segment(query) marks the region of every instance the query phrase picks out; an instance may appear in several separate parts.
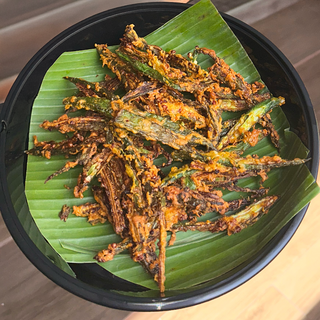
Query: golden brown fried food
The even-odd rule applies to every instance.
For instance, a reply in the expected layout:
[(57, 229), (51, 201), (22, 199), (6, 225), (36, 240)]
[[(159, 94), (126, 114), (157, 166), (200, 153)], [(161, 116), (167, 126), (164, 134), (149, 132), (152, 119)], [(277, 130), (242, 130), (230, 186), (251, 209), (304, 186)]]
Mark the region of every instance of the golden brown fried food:
[[(74, 196), (81, 199), (91, 184), (95, 203), (87, 203), (71, 208), (65, 204), (58, 215), (65, 221), (70, 213), (85, 218), (92, 224), (109, 222), (122, 241), (110, 244), (96, 254), (95, 259), (100, 262), (106, 262), (127, 249), (133, 260), (141, 264), (157, 282), (161, 293), (165, 292), (165, 270), (166, 246), (174, 244), (176, 233), (182, 231), (224, 232), (228, 235), (236, 233), (256, 222), (279, 198), (275, 195), (268, 195), (269, 189), (262, 186), (270, 170), (284, 166), (304, 164), (304, 159), (285, 160), (277, 156), (242, 156), (242, 152), (268, 135), (279, 150), (279, 136), (272, 123), (270, 111), (284, 103), (284, 98), (272, 98), (262, 82), (248, 83), (211, 49), (197, 47), (186, 58), (174, 51), (166, 52), (157, 46), (149, 44), (134, 31), (133, 25), (128, 25), (119, 48), (115, 53), (111, 52), (106, 44), (95, 45), (103, 64), (114, 73), (114, 77), (107, 77), (105, 82), (92, 83), (82, 79), (67, 77), (79, 90), (78, 95), (65, 98), (63, 102), (67, 111), (88, 110), (87, 114), (72, 117), (66, 114), (51, 122), (45, 120), (40, 127), (46, 130), (58, 130), (63, 134), (74, 132), (72, 136), (60, 142), (50, 141), (40, 142), (34, 137), (34, 147), (26, 153), (50, 158), (56, 154), (64, 154), (70, 158), (63, 168), (50, 175), (46, 181), (78, 165), (83, 166), (74, 190)], [(249, 177), (260, 177), (260, 186), (255, 189), (238, 185), (238, 181)], [(196, 63), (197, 54), (209, 55), (214, 62), (206, 71)], [(242, 194), (237, 198), (226, 202), (223, 192), (226, 189)], [(223, 121), (224, 112), (242, 112), (239, 117)], [(216, 211), (216, 220), (198, 221), (200, 217)], [(121, 97), (113, 94), (121, 85), (127, 92)], [(167, 243), (167, 233), (171, 234), (171, 240)], [(174, 161), (176, 166), (168, 167)]]

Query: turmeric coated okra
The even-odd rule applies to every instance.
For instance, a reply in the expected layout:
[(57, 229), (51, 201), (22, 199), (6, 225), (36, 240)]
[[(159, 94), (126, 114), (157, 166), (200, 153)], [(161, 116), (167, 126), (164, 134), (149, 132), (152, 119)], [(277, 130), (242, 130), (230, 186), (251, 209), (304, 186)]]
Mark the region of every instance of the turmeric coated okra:
[[(262, 82), (247, 83), (242, 76), (230, 68), (212, 49), (197, 47), (185, 57), (172, 50), (168, 52), (155, 45), (149, 44), (135, 32), (133, 25), (128, 25), (115, 53), (110, 51), (107, 44), (97, 44), (96, 48), (103, 65), (114, 73), (113, 77), (106, 76), (104, 81), (93, 82), (73, 77), (65, 77), (66, 81), (73, 83), (78, 90), (77, 94), (63, 100), (66, 113), (54, 121), (44, 121), (40, 126), (46, 130), (56, 130), (68, 136), (62, 142), (40, 141), (34, 136), (34, 147), (26, 153), (49, 158), (57, 154), (63, 154), (70, 158), (63, 167), (50, 175), (45, 182), (77, 166), (82, 166), (82, 171), (74, 188), (74, 197), (83, 198), (87, 188), (92, 187), (94, 202), (71, 207), (64, 205), (59, 215), (65, 222), (70, 213), (87, 218), (90, 224), (110, 223), (123, 241), (106, 245), (106, 249), (97, 252), (93, 259), (106, 263), (122, 252), (127, 250), (133, 259), (144, 267), (158, 284), (161, 293), (165, 292), (165, 269), (166, 247), (174, 244), (176, 233), (185, 231), (222, 232), (231, 235), (251, 226), (266, 213), (278, 199), (278, 195), (269, 194), (269, 188), (262, 186), (271, 169), (302, 164), (306, 161), (302, 159), (285, 160), (278, 155), (259, 157), (255, 155), (243, 156), (243, 152), (263, 139), (270, 139), (276, 150), (280, 149), (280, 139), (270, 116), (271, 111), (285, 103), (284, 98), (272, 96)], [(259, 177), (259, 185), (256, 189), (238, 185), (238, 181), (249, 177)], [(212, 59), (212, 65), (205, 71), (197, 62), (198, 55), (206, 55)], [(228, 201), (224, 197), (224, 190), (237, 191), (238, 197)], [(216, 212), (218, 217), (204, 222), (198, 219), (211, 212)], [(231, 120), (224, 120), (225, 113), (232, 114)], [(79, 110), (82, 115), (72, 116), (72, 112)], [(166, 239), (168, 234), (172, 236), (168, 244)]]

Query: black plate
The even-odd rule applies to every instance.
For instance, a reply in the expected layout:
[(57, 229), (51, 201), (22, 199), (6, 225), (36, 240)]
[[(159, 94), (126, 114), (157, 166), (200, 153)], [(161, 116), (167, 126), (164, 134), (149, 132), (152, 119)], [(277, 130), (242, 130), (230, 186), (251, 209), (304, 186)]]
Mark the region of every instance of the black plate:
[[(46, 71), (63, 52), (68, 51), (93, 48), (95, 43), (117, 44), (127, 24), (133, 23), (139, 35), (145, 36), (190, 6), (190, 5), (173, 3), (149, 3), (131, 5), (106, 11), (91, 17), (69, 28), (50, 41), (32, 58), (19, 75), (11, 89), (4, 104), (1, 116), (0, 164), (0, 206), (3, 218), (12, 236), (22, 251), (36, 267), (59, 286), (85, 299), (104, 306), (126, 310), (141, 311), (170, 310), (194, 305), (217, 297), (239, 286), (255, 275), (277, 256), (291, 238), (306, 213), (307, 207), (300, 211), (254, 258), (222, 277), (197, 288), (186, 290), (178, 290), (163, 298), (156, 292), (149, 292), (149, 296), (140, 297), (138, 292), (143, 292), (143, 288), (116, 277), (94, 264), (83, 264), (71, 265), (78, 279), (71, 277), (54, 264), (49, 254), (45, 254), (32, 242), (27, 233), (30, 228), (36, 228), (29, 211), (24, 193), (24, 186), (26, 159), (24, 151), (27, 147), (29, 124), (32, 106)], [(312, 105), (307, 92), (298, 74), (283, 54), (267, 39), (251, 27), (232, 17), (221, 14), (244, 46), (259, 72), (263, 80), (276, 97), (280, 95), (286, 98), (285, 112), (291, 125), (291, 129), (296, 132), (309, 149), (311, 160), (308, 165), (313, 177), (317, 176), (319, 153), (318, 129)], [(39, 231), (38, 237), (42, 237)]]

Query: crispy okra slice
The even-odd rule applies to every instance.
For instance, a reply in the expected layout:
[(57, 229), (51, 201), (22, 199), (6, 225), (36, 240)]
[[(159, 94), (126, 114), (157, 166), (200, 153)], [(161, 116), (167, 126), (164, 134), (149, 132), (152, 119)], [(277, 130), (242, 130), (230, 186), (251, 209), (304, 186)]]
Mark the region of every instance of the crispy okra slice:
[(24, 152), (27, 154), (32, 155), (41, 156), (50, 159), (52, 155), (64, 154), (68, 155), (71, 154), (75, 155), (79, 153), (88, 142), (86, 140), (83, 144), (84, 139), (83, 134), (76, 132), (73, 136), (60, 142), (52, 141), (38, 141), (37, 135), (33, 137), (33, 143), (34, 147)]
[(69, 81), (76, 85), (79, 90), (80, 91), (86, 95), (84, 96), (98, 97), (110, 99), (114, 99), (114, 91), (119, 87), (115, 84), (113, 90), (107, 90), (104, 86), (104, 82), (98, 83), (100, 82), (91, 82), (81, 78), (71, 77), (67, 76), (63, 78)]
[(117, 101), (120, 103), (125, 103), (149, 92), (154, 90), (159, 87), (159, 84), (155, 82), (142, 82), (134, 89), (129, 92), (120, 99), (115, 95), (113, 100), (101, 97), (83, 97), (73, 96), (63, 99), (63, 103), (65, 106), (65, 110), (75, 109), (79, 110), (83, 109), (93, 111), (98, 113), (104, 116), (108, 119), (111, 119), (113, 116), (113, 106), (112, 102)]
[(202, 105), (194, 101), (188, 100), (190, 99), (185, 99), (177, 93), (177, 91), (164, 85), (157, 82), (158, 85), (154, 87), (154, 90), (148, 91), (144, 90), (146, 94), (133, 94), (132, 91), (122, 98), (123, 101), (127, 101), (128, 98), (141, 96), (139, 107), (144, 110), (148, 112), (154, 113), (163, 116), (168, 116), (173, 121), (177, 121), (182, 120), (187, 122), (188, 124), (196, 129), (206, 127), (206, 117), (201, 113), (204, 109)]
[(66, 114), (64, 114), (56, 120), (54, 120), (51, 122), (46, 120), (39, 126), (42, 128), (49, 131), (56, 130), (64, 134), (65, 133), (79, 131), (86, 131), (84, 132), (93, 131), (99, 131), (103, 130), (106, 125), (106, 121), (105, 118), (98, 115), (83, 116), (77, 117), (70, 117)]
[(226, 135), (222, 137), (217, 147), (218, 150), (221, 150), (226, 147), (230, 145), (234, 145), (241, 141), (244, 134), (250, 130), (255, 124), (259, 122), (262, 117), (263, 117), (274, 108), (280, 106), (284, 103), (284, 98), (281, 97), (277, 98), (272, 98), (262, 102), (258, 104), (251, 109), (247, 112), (243, 114), (233, 127), (230, 129)]
[(127, 91), (135, 89), (139, 83), (146, 81), (141, 73), (140, 73), (129, 64), (124, 61), (116, 54), (110, 51), (110, 50), (106, 44), (102, 44), (100, 45), (96, 44), (96, 48), (101, 60), (104, 67), (105, 65), (116, 75), (119, 80), (124, 86)]
[(83, 196), (83, 192), (87, 190), (89, 184), (95, 176), (99, 175), (98, 174), (101, 170), (108, 162), (112, 156), (112, 151), (108, 148), (104, 148), (101, 152), (97, 153), (86, 162), (83, 167), (83, 170), (78, 179), (78, 182), (74, 189), (74, 196), (78, 198), (78, 197), (82, 198)]
[(266, 134), (270, 136), (271, 141), (275, 147), (278, 151), (280, 154), (280, 138), (278, 133), (275, 128), (273, 124), (269, 113), (268, 112), (265, 116), (260, 119), (259, 124), (261, 124), (261, 125), (266, 132)]
[[(150, 77), (159, 81), (171, 87), (180, 91), (194, 92), (198, 90), (202, 90), (213, 82), (207, 71), (203, 70), (192, 62), (172, 51), (168, 53), (156, 46), (148, 45), (144, 39), (139, 37), (134, 30), (133, 25), (129, 25), (126, 29), (124, 36), (119, 47), (116, 51), (119, 57), (130, 64), (135, 69)], [(170, 61), (173, 66), (170, 66)]]
[(70, 170), (78, 165), (84, 165), (88, 162), (89, 162), (92, 157), (96, 154), (97, 150), (97, 144), (96, 142), (92, 142), (89, 144), (85, 145), (81, 152), (77, 155), (76, 159), (66, 162), (66, 164), (61, 168), (53, 173), (48, 177), (47, 178), (44, 183), (46, 183), (53, 178), (61, 174)]
[(261, 199), (253, 203), (242, 210), (238, 213), (228, 216), (224, 216), (214, 221), (196, 222), (192, 222), (178, 223), (172, 226), (171, 229), (173, 231), (186, 231), (190, 230), (195, 231), (208, 231), (214, 233), (226, 231), (228, 235), (238, 233), (244, 229), (252, 225), (258, 221), (263, 215), (267, 213), (269, 209), (273, 206), (278, 199), (278, 196), (272, 195)]
[(121, 128), (123, 128), (134, 133), (138, 133), (145, 137), (148, 140), (158, 141), (170, 146), (175, 149), (180, 149), (188, 151), (193, 151), (192, 146), (204, 146), (213, 149), (214, 147), (210, 141), (197, 132), (186, 128), (181, 124), (172, 121), (164, 117), (149, 113), (136, 110), (133, 112), (122, 108), (118, 113), (114, 120), (115, 125)]
[(105, 98), (93, 97), (83, 97), (71, 96), (73, 97), (68, 97), (62, 100), (66, 110), (72, 109), (76, 109), (80, 110), (81, 109), (90, 110), (98, 113), (105, 116), (108, 120), (112, 118), (113, 110), (111, 106), (111, 100)]
[(157, 70), (151, 67), (146, 63), (144, 63), (136, 59), (135, 59), (127, 53), (122, 51), (118, 50), (117, 55), (122, 59), (127, 62), (134, 68), (151, 78), (159, 81), (177, 90), (182, 91), (185, 89), (182, 87), (177, 83), (176, 83), (165, 74), (160, 72)]
[[(206, 162), (199, 161), (195, 161), (178, 169), (173, 167), (170, 172), (162, 181), (161, 185), (165, 186), (170, 184), (181, 178), (190, 177), (193, 175), (197, 175), (197, 179), (206, 180), (206, 175), (210, 175), (212, 181), (209, 179), (207, 183), (213, 186), (218, 187), (237, 180), (251, 176), (257, 176), (262, 172), (266, 172), (272, 169), (277, 168), (295, 165), (300, 165), (305, 163), (309, 159), (301, 159), (297, 158), (292, 160), (285, 160), (278, 156), (266, 156), (259, 158), (253, 156), (241, 157), (237, 153), (219, 152), (213, 150), (213, 151), (206, 153), (202, 153), (201, 155), (206, 157)], [(187, 153), (181, 152), (180, 151), (180, 158)]]

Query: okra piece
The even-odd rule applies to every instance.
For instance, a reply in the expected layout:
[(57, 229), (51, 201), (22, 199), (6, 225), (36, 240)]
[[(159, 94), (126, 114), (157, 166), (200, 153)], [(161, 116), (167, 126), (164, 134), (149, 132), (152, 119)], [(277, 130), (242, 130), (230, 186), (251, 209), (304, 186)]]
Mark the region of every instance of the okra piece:
[[(151, 91), (146, 95), (141, 97), (139, 107), (145, 111), (157, 114), (165, 117), (168, 116), (174, 122), (182, 120), (188, 122), (188, 124), (196, 129), (199, 128), (206, 128), (206, 117), (201, 113), (203, 110), (203, 106), (197, 102), (185, 99), (175, 90), (157, 82), (160, 86)], [(122, 99), (125, 100), (124, 96)]]
[[(173, 183), (177, 180), (183, 178), (190, 178), (191, 176), (198, 181), (202, 181), (213, 187), (225, 186), (228, 184), (237, 182), (237, 180), (258, 175), (264, 172), (267, 172), (275, 168), (304, 164), (309, 159), (301, 159), (297, 158), (292, 160), (286, 160), (276, 156), (271, 157), (267, 156), (260, 158), (249, 156), (243, 158), (238, 155), (239, 154), (233, 153), (212, 151), (207, 153), (202, 153), (201, 155), (206, 157), (206, 162), (195, 161), (178, 169), (176, 168), (172, 168), (170, 173), (162, 180), (161, 185), (166, 186)], [(180, 152), (179, 158), (184, 156), (185, 152)], [(255, 192), (248, 190), (244, 192)]]
[(65, 105), (65, 109), (67, 110), (72, 109), (76, 109), (80, 110), (81, 109), (90, 110), (98, 113), (105, 116), (107, 119), (111, 119), (112, 117), (113, 110), (111, 106), (111, 100), (105, 98), (91, 97), (83, 97), (71, 96), (73, 97), (68, 97), (63, 100), (63, 104)]
[(117, 55), (122, 59), (127, 62), (135, 69), (136, 69), (151, 78), (159, 81), (171, 87), (180, 91), (184, 91), (182, 87), (176, 83), (165, 74), (159, 72), (158, 70), (154, 69), (145, 63), (142, 62), (138, 60), (134, 59), (127, 54), (123, 52), (118, 50)]
[[(242, 170), (252, 171), (253, 170), (270, 170), (274, 168), (278, 168), (283, 167), (303, 164), (309, 160), (305, 159), (296, 158), (291, 160), (283, 159), (279, 155), (271, 156), (264, 156), (260, 158), (256, 156), (249, 155), (245, 157), (241, 157), (238, 153), (232, 152), (220, 151), (213, 151), (215, 150), (205, 153), (201, 153), (202, 156), (206, 158), (206, 161), (214, 160), (213, 161), (212, 167), (214, 171), (215, 166), (215, 162), (221, 165), (228, 167), (233, 167)], [(209, 170), (210, 166), (212, 165), (208, 162), (203, 164), (205, 170)]]
[(74, 196), (77, 198), (83, 198), (83, 192), (88, 189), (88, 185), (92, 180), (100, 171), (105, 164), (110, 160), (111, 150), (110, 152), (109, 148), (104, 148), (101, 152), (96, 154), (89, 158), (87, 162), (84, 165), (83, 170), (81, 174), (78, 179), (78, 182), (74, 189)]
[(194, 222), (178, 223), (172, 226), (171, 231), (186, 231), (190, 230), (195, 231), (208, 231), (214, 233), (226, 231), (228, 235), (235, 234), (252, 225), (258, 221), (263, 215), (267, 213), (277, 200), (279, 196), (272, 195), (255, 202), (245, 208), (238, 213), (230, 216), (224, 216), (214, 221), (198, 222)]
[(96, 45), (96, 48), (99, 54), (101, 59), (104, 67), (106, 65), (117, 77), (124, 86), (127, 91), (131, 90), (136, 88), (139, 83), (144, 81), (144, 77), (136, 70), (132, 68), (129, 64), (125, 62), (116, 54), (110, 51), (106, 43), (101, 45)]
[(59, 216), (60, 220), (64, 221), (65, 222), (66, 222), (68, 217), (71, 212), (71, 207), (67, 206), (68, 205), (63, 205), (61, 211), (59, 212)]
[(167, 205), (166, 205), (170, 212), (171, 208), (178, 207), (180, 216), (184, 214), (188, 216), (188, 219), (201, 216), (214, 211), (220, 214), (224, 214), (229, 211), (233, 211), (245, 206), (251, 203), (250, 199), (241, 198), (237, 199), (227, 202), (222, 197), (222, 192), (199, 191), (191, 189), (183, 183), (181, 186), (176, 184), (163, 188), (165, 194), (167, 198)]
[(210, 105), (207, 106), (208, 120), (208, 127), (210, 132), (208, 134), (209, 138), (213, 143), (216, 148), (216, 146), (220, 138), (221, 133), (222, 121), (221, 115), (221, 111), (214, 107)]
[(121, 201), (123, 193), (129, 189), (126, 184), (126, 180), (125, 167), (123, 163), (119, 157), (113, 156), (101, 169), (99, 173), (99, 178), (101, 185), (106, 191), (107, 196), (112, 218), (112, 225), (114, 230), (118, 235), (122, 236), (127, 233), (127, 226), (122, 204), (121, 205)]
[(130, 164), (126, 163), (125, 166), (126, 174), (131, 178), (132, 182), (131, 189), (130, 188), (131, 193), (133, 196), (133, 201), (137, 210), (139, 210), (139, 208), (143, 208), (145, 205), (145, 203), (142, 188), (141, 183), (137, 177), (135, 170), (134, 170)]
[(273, 144), (280, 154), (280, 143), (279, 139), (280, 139), (279, 135), (274, 126), (271, 119), (270, 114), (266, 114), (259, 122), (270, 137)]
[(81, 78), (77, 78), (67, 76), (63, 78), (75, 84), (79, 90), (85, 94), (87, 96), (100, 97), (104, 97), (111, 100), (114, 96), (114, 95), (113, 91), (107, 91), (103, 86), (103, 85), (98, 82), (94, 83)]
[(217, 79), (231, 88), (234, 92), (238, 96), (247, 100), (252, 96), (252, 92), (250, 84), (247, 83), (239, 73), (237, 73), (229, 67), (224, 60), (220, 58), (216, 55), (215, 51), (211, 49), (197, 47), (194, 49), (200, 53), (210, 56), (213, 59), (214, 63), (209, 69), (209, 73), (212, 74), (212, 79)]
[(105, 262), (113, 260), (114, 256), (126, 250), (131, 247), (132, 247), (133, 244), (131, 239), (129, 238), (125, 238), (119, 243), (115, 243), (109, 244), (107, 249), (104, 249), (98, 252), (96, 256), (93, 258), (95, 259), (99, 262)]
[(56, 130), (64, 134), (70, 132), (80, 131), (84, 132), (93, 131), (103, 131), (106, 125), (106, 120), (98, 115), (86, 116), (74, 117), (70, 117), (66, 114), (64, 114), (56, 120), (54, 120), (51, 122), (46, 120), (39, 126), (42, 128), (49, 131)]
[[(66, 110), (72, 109), (76, 109), (80, 110), (81, 109), (90, 110), (98, 113), (105, 116), (106, 118), (111, 119), (113, 115), (112, 102), (111, 100), (105, 98), (95, 97), (83, 97), (71, 96), (73, 97), (68, 97), (63, 100), (64, 105)], [(137, 98), (149, 92), (154, 90), (159, 87), (159, 83), (153, 82), (143, 82), (134, 89), (129, 92), (120, 99), (115, 95), (113, 101), (119, 100), (120, 103), (124, 102), (125, 103), (129, 101)]]
[(78, 153), (82, 150), (84, 145), (82, 143), (83, 137), (84, 136), (76, 132), (72, 137), (67, 139), (60, 142), (52, 141), (38, 141), (37, 136), (33, 137), (34, 141), (33, 142), (34, 146), (32, 149), (25, 151), (26, 154), (31, 155), (41, 156), (50, 159), (52, 155), (64, 154), (68, 155), (73, 153), (74, 155)]
[[(249, 102), (245, 100), (239, 99), (239, 97), (235, 96), (232, 98), (221, 98), (219, 101), (219, 108), (224, 111), (236, 112), (250, 109), (255, 105), (261, 102), (271, 98), (271, 96), (269, 92), (265, 92), (267, 93), (259, 94), (257, 93), (252, 95), (252, 102)], [(217, 93), (218, 98), (219, 97), (219, 93)]]
[[(182, 150), (178, 150), (171, 153), (173, 160), (178, 161), (192, 160), (206, 161), (197, 163), (199, 167), (206, 171), (215, 170), (216, 164), (223, 165), (227, 167), (232, 167), (243, 170), (270, 170), (270, 169), (303, 164), (307, 162), (310, 159), (304, 159), (296, 158), (291, 160), (283, 159), (279, 156), (264, 156), (260, 158), (253, 156), (249, 155), (245, 157), (241, 157), (237, 152), (217, 151), (213, 150), (208, 152), (202, 152), (200, 151), (192, 153), (188, 153)], [(178, 172), (180, 170), (185, 171), (186, 165), (177, 171)], [(212, 167), (210, 170), (210, 165)]]
[[(249, 177), (256, 176), (260, 173), (254, 170), (238, 170), (237, 168), (218, 166), (211, 168), (207, 168), (199, 166), (194, 167), (192, 166), (186, 165), (178, 169), (174, 169), (162, 180), (161, 185), (162, 187), (167, 186), (174, 183), (181, 178), (186, 179), (191, 179), (192, 183), (204, 184), (212, 189), (213, 188), (225, 187), (230, 184), (236, 183), (238, 180)], [(222, 172), (219, 170), (222, 169)]]
[(158, 261), (159, 261), (158, 273), (155, 275), (154, 279), (158, 284), (159, 289), (161, 294), (165, 291), (165, 269), (166, 251), (166, 247), (167, 243), (166, 239), (167, 235), (165, 214), (164, 210), (166, 205), (166, 200), (164, 195), (161, 191), (156, 193), (155, 198), (156, 205), (154, 207), (155, 214), (157, 218), (159, 233), (159, 240), (158, 244), (159, 250), (159, 257)]
[(226, 185), (226, 187), (229, 191), (242, 192), (246, 193), (250, 193), (252, 198), (260, 197), (264, 196), (268, 193), (269, 189), (269, 188), (260, 187), (259, 189), (253, 189), (246, 187), (241, 187), (235, 184), (228, 184), (230, 185)]
[(269, 169), (284, 167), (296, 165), (300, 165), (305, 163), (310, 159), (303, 159), (297, 158), (290, 160), (282, 159), (281, 157), (277, 156), (270, 157), (268, 156), (264, 156), (261, 158), (257, 158), (250, 156), (249, 156), (242, 158), (240, 157), (236, 159), (232, 159), (230, 162), (235, 166), (240, 169), (251, 170), (271, 170)]
[(142, 245), (137, 245), (134, 247), (130, 248), (131, 254), (132, 257), (134, 261), (139, 262), (143, 267), (153, 278), (157, 283), (160, 270), (159, 261), (159, 259), (155, 251), (155, 250), (154, 246), (150, 245), (140, 246)]
[(52, 174), (46, 179), (44, 183), (46, 183), (53, 178), (61, 174), (70, 170), (78, 165), (85, 165), (92, 157), (97, 151), (97, 145), (95, 142), (91, 142), (93, 143), (87, 145), (83, 148), (81, 153), (79, 153), (74, 161), (68, 161), (63, 167)]
[[(228, 146), (223, 149), (223, 151), (230, 152), (241, 154), (252, 146), (248, 141), (242, 140), (237, 143), (238, 144), (230, 145)], [(264, 131), (260, 131), (256, 139), (256, 141), (257, 143), (267, 136), (262, 132)]]
[(79, 164), (79, 160), (76, 159), (75, 161), (69, 161), (60, 169), (56, 171), (47, 177), (44, 183), (46, 183), (55, 177), (65, 172), (66, 172), (75, 167)]
[(125, 44), (129, 43), (133, 45), (140, 50), (145, 51), (149, 48), (149, 46), (145, 39), (138, 36), (138, 35), (134, 29), (134, 25), (132, 24), (126, 26), (123, 38), (120, 39), (122, 45)]
[(221, 99), (218, 101), (219, 105), (219, 109), (224, 111), (228, 111), (235, 112), (249, 109), (251, 108), (245, 100), (233, 99)]
[(167, 185), (171, 184), (177, 180), (181, 178), (184, 178), (189, 177), (193, 174), (199, 172), (199, 170), (190, 168), (188, 165), (186, 165), (179, 169), (175, 168), (172, 168), (169, 174), (162, 180), (161, 185), (163, 187), (167, 186)]
[[(247, 105), (248, 108), (250, 108), (256, 104), (270, 98), (271, 94), (265, 89), (265, 85), (261, 81), (257, 81), (251, 84), (245, 81), (245, 79), (240, 74), (236, 72), (222, 59), (216, 55), (215, 51), (211, 49), (203, 48), (196, 47), (193, 54), (190, 56), (196, 56), (201, 53), (208, 56), (212, 58), (214, 62), (212, 66), (207, 69), (213, 80), (219, 81), (222, 85), (226, 86), (232, 90), (232, 94), (244, 101)], [(221, 90), (217, 90), (216, 83), (214, 92), (215, 91), (218, 97), (227, 98), (228, 96), (224, 94), (220, 95)], [(230, 94), (229, 98), (233, 98)]]
[(161, 84), (155, 81), (146, 81), (142, 82), (134, 89), (130, 91), (124, 96), (120, 99), (124, 102), (128, 102), (129, 101), (137, 98), (155, 90), (162, 86), (161, 85)]
[(91, 203), (87, 202), (87, 203), (77, 206), (73, 206), (73, 212), (72, 212), (75, 216), (82, 217), (87, 217), (87, 221), (91, 224), (94, 225), (98, 223), (105, 223), (107, 220), (107, 212), (105, 212), (103, 208), (97, 203)]
[(93, 195), (95, 200), (100, 206), (105, 213), (105, 215), (108, 221), (112, 226), (113, 224), (113, 218), (111, 212), (109, 203), (105, 189), (100, 186), (95, 185), (93, 186), (92, 187)]
[(118, 113), (114, 120), (115, 125), (121, 128), (123, 128), (134, 133), (138, 133), (145, 137), (147, 140), (158, 141), (170, 146), (175, 149), (189, 151), (193, 151), (192, 146), (205, 146), (212, 149), (214, 148), (213, 144), (207, 139), (195, 131), (186, 128), (181, 124), (174, 122), (166, 118), (149, 113), (136, 110), (133, 112), (123, 109), (118, 112)]
[(135, 69), (152, 78), (180, 91), (194, 92), (198, 90), (202, 90), (213, 82), (207, 71), (203, 70), (191, 61), (186, 59), (180, 55), (176, 55), (174, 51), (167, 53), (158, 46), (148, 45), (144, 39), (139, 37), (133, 29), (134, 25), (129, 25), (126, 29), (120, 45), (116, 52), (120, 58), (127, 62)]
[(157, 282), (157, 276), (160, 270), (159, 260), (151, 245), (159, 236), (159, 230), (158, 228), (154, 230), (154, 234), (147, 239), (145, 244), (139, 243), (135, 243), (132, 238), (125, 237), (121, 242), (109, 244), (107, 249), (102, 250), (98, 252), (94, 259), (100, 262), (106, 262), (112, 260), (114, 256), (128, 249), (130, 249), (133, 260), (139, 262), (155, 279)]
[(258, 122), (259, 122), (262, 117), (269, 112), (274, 108), (280, 106), (284, 103), (284, 98), (280, 97), (278, 98), (272, 98), (268, 100), (262, 102), (258, 104), (251, 109), (240, 117), (236, 124), (232, 127), (226, 135), (222, 137), (217, 147), (218, 150), (221, 150), (227, 146), (237, 144), (242, 139), (243, 135), (247, 132)]
[(221, 136), (225, 136), (223, 135), (227, 134), (231, 127), (233, 127), (237, 121), (237, 119), (228, 119), (230, 120), (226, 120), (222, 122), (221, 127)]

